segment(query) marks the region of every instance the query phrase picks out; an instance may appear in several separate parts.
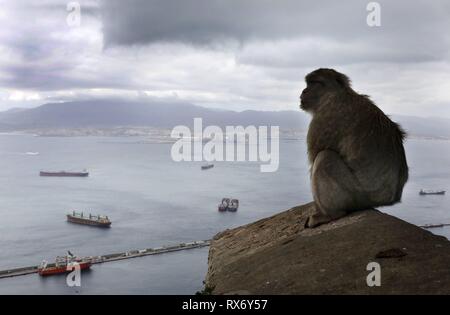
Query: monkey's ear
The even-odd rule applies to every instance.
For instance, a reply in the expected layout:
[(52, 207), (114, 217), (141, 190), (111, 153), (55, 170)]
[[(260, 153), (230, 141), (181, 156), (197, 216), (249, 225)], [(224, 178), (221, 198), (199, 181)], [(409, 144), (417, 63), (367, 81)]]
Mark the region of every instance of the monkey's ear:
[(351, 82), (349, 78), (345, 75), (341, 73), (339, 73), (339, 74), (336, 78), (336, 80), (340, 86), (344, 87), (345, 88), (349, 88), (351, 86)]

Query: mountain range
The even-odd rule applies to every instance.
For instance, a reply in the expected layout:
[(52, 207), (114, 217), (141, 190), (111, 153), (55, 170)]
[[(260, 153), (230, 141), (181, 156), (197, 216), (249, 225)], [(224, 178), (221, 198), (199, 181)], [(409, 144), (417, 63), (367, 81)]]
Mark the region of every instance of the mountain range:
[[(163, 128), (172, 128), (177, 125), (184, 125), (192, 127), (194, 117), (201, 117), (203, 121), (203, 126), (210, 125), (224, 126), (229, 125), (255, 126), (266, 125), (280, 126), (280, 129), (293, 129), (306, 132), (310, 119), (309, 115), (301, 111), (264, 111), (246, 110), (240, 112), (229, 110), (207, 108), (184, 102), (150, 101), (152, 102), (111, 99), (109, 100), (92, 100), (45, 104), (35, 108), (27, 109), (18, 108), (0, 112), (0, 131), (21, 131), (34, 129), (59, 128), (105, 128), (121, 126), (127, 126), (132, 127), (145, 126)], [(424, 118), (412, 116), (392, 115), (392, 119), (400, 124), (411, 136), (450, 138), (450, 119), (440, 118)]]

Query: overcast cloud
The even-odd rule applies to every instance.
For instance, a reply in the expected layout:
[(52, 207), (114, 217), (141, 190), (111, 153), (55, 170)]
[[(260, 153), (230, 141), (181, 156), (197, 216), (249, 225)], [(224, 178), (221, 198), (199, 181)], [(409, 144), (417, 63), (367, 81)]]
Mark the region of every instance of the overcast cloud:
[(368, 1), (232, 0), (185, 0), (81, 1), (81, 23), (79, 27), (69, 27), (66, 22), (68, 1), (0, 1), (0, 109), (35, 106), (48, 102), (117, 96), (125, 98), (159, 98), (180, 99), (204, 106), (241, 110), (246, 109), (275, 110), (298, 109), (298, 95), (304, 87), (303, 78), (306, 73), (320, 67), (332, 67), (349, 75), (357, 91), (370, 95), (386, 113), (426, 116), (450, 116), (450, 1), (378, 1), (381, 6), (381, 27), (369, 27), (366, 22)]

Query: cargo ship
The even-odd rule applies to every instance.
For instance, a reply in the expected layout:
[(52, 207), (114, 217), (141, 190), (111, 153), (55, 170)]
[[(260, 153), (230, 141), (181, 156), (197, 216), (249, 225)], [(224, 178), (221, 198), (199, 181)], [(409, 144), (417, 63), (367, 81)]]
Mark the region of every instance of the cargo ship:
[(59, 171), (55, 172), (51, 171), (40, 171), (40, 176), (49, 177), (87, 177), (89, 176), (89, 172), (88, 172), (85, 170), (81, 172), (77, 172)]
[(111, 226), (111, 222), (108, 217), (109, 216), (105, 216), (95, 215), (89, 214), (89, 216), (85, 216), (83, 212), (79, 213), (73, 210), (72, 214), (67, 214), (67, 221), (73, 223), (86, 225), (104, 227), (109, 227)]
[(422, 189), (419, 191), (419, 195), (445, 195), (446, 191), (444, 190), (426, 190)]
[(41, 276), (45, 276), (66, 273), (70, 272), (76, 268), (77, 264), (81, 270), (89, 269), (92, 264), (89, 260), (84, 259), (75, 257), (69, 253), (71, 255), (63, 256), (57, 256), (54, 263), (49, 264), (44, 260), (38, 268), (38, 274)]

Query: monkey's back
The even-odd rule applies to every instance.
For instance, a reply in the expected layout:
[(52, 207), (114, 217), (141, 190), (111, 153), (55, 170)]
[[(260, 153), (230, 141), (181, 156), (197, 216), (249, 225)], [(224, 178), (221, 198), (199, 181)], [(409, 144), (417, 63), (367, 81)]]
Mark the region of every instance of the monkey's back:
[(380, 191), (390, 194), (393, 203), (401, 198), (401, 193), (408, 176), (408, 169), (403, 145), (404, 133), (398, 125), (389, 119), (368, 97), (351, 92), (341, 95), (326, 103), (314, 114), (308, 133), (308, 152), (311, 163), (319, 152), (326, 149), (335, 151), (339, 154), (358, 179), (362, 189), (372, 192), (374, 196), (380, 195)]

